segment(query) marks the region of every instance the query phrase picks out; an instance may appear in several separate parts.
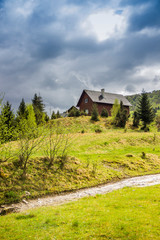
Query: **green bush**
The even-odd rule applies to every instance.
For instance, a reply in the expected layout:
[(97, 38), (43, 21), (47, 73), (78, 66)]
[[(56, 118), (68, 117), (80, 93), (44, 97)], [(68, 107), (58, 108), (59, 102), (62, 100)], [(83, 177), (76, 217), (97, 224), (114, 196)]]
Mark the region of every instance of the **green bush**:
[(108, 111), (104, 108), (103, 108), (101, 113), (101, 117), (108, 117)]
[(98, 111), (97, 106), (98, 105), (94, 104), (92, 109), (91, 120), (95, 121), (99, 121), (98, 115)]
[(9, 191), (4, 194), (5, 200), (6, 203), (17, 202), (21, 201), (20, 200), (20, 196), (18, 195), (19, 194), (13, 191)]

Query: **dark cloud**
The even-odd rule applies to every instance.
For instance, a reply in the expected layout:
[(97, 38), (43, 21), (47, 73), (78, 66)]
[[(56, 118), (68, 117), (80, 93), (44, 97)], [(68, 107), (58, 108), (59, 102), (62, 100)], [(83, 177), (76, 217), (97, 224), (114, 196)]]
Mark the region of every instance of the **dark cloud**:
[(135, 93), (136, 91), (136, 89), (134, 85), (130, 84), (128, 84), (125, 89), (125, 91), (127, 91), (129, 93)]
[[(152, 2), (150, 1), (152, 0), (121, 0), (120, 5), (123, 6), (129, 6), (127, 5), (133, 6), (142, 5), (148, 3)], [(152, 1), (154, 2), (156, 0)]]
[(129, 19), (129, 31), (141, 31), (142, 29), (149, 28), (159, 28), (160, 26), (160, 13), (159, 15), (160, 9), (160, 1), (158, 0), (150, 1), (152, 0), (133, 0), (135, 1), (129, 0), (122, 0), (120, 4), (122, 6), (129, 6), (133, 7), (130, 18)]
[[(121, 6), (113, 7), (113, 1), (79, 1), (63, 0), (59, 1), (41, 0), (31, 1), (33, 0), (22, 1), (16, 0), (13, 2), (6, 0), (3, 8), (3, 12), (0, 16), (0, 27), (1, 31), (0, 46), (0, 81), (1, 91), (6, 93), (5, 98), (12, 102), (14, 107), (16, 108), (23, 96), (26, 102), (30, 102), (35, 93), (40, 93), (48, 109), (51, 108), (64, 110), (75, 104), (84, 88), (99, 90), (104, 87), (107, 91), (121, 93), (122, 91), (135, 93), (133, 91), (140, 90), (146, 85), (150, 90), (150, 84), (156, 83), (159, 86), (158, 76), (155, 72), (148, 82), (145, 75), (138, 73), (141, 69), (158, 65), (160, 61), (160, 34), (139, 33), (144, 28), (157, 28), (159, 19), (156, 8), (158, 9), (159, 5), (159, 1), (123, 1), (123, 8), (121, 1)], [(89, 16), (110, 7), (114, 13), (125, 17), (125, 7), (129, 5), (129, 19), (126, 20), (129, 26), (128, 31), (124, 32), (122, 36), (112, 36), (105, 40), (99, 41), (92, 28), (84, 28), (83, 24)], [(146, 6), (140, 14), (134, 11), (137, 4)], [(150, 12), (147, 4), (150, 4)], [(148, 16), (147, 20), (144, 19)]]
[(160, 2), (159, 0), (157, 1), (153, 1), (151, 4), (147, 5), (149, 6), (143, 9), (145, 10), (139, 13), (133, 13), (130, 18), (130, 23), (129, 30), (132, 31), (139, 31), (146, 28), (160, 28), (160, 13), (159, 15), (160, 9)]

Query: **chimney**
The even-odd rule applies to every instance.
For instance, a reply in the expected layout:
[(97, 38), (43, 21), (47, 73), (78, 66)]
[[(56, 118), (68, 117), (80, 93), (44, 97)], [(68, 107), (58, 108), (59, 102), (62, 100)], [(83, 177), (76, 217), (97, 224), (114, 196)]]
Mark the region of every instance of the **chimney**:
[(104, 99), (104, 95), (105, 89), (101, 89), (101, 94)]

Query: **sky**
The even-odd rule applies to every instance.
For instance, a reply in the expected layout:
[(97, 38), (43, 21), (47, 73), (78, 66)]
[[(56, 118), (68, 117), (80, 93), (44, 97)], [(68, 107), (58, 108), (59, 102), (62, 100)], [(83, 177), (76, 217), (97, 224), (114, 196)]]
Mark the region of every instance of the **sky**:
[(23, 97), (26, 103), (30, 103), (35, 93), (40, 94), (46, 106), (46, 111), (53, 110), (57, 110), (64, 111), (77, 103), (83, 89), (98, 90), (104, 88), (106, 92), (117, 93), (128, 95), (139, 93), (144, 89), (146, 91), (160, 90), (160, 0), (154, 0), (58, 0), (0, 0), (0, 92), (5, 94), (4, 101), (8, 100), (16, 110)]

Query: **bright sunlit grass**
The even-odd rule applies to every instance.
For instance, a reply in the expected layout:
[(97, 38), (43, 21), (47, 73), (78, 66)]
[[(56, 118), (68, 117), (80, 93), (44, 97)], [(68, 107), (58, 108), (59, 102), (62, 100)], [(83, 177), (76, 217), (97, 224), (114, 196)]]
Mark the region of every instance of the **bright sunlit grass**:
[[(132, 130), (129, 126), (127, 132), (122, 129), (114, 129), (110, 124), (110, 119), (101, 119), (101, 121), (95, 123), (90, 121), (90, 117), (82, 117), (78, 118), (65, 118), (59, 120), (66, 130), (70, 130), (69, 135), (70, 146), (68, 149), (68, 157), (63, 169), (59, 168), (58, 163), (48, 169), (47, 161), (44, 160), (44, 150), (46, 146), (45, 140), (42, 145), (32, 156), (28, 163), (27, 168), (26, 179), (21, 179), (22, 169), (17, 167), (16, 159), (12, 160), (1, 165), (0, 172), (0, 186), (1, 190), (0, 195), (0, 204), (9, 203), (20, 200), (25, 197), (25, 190), (30, 192), (30, 197), (38, 197), (43, 195), (87, 187), (121, 179), (126, 177), (133, 176), (157, 173), (160, 173), (160, 132), (151, 131), (149, 132), (141, 132), (136, 130)], [(11, 147), (16, 153), (16, 148), (17, 142), (13, 142)], [(103, 131), (97, 134), (94, 129), (98, 127)], [(80, 132), (84, 129), (84, 133)]]
[(13, 214), (6, 216), (0, 217), (0, 240), (25, 240), (29, 239), (48, 240), (54, 240), (52, 239), (61, 240), (109, 239), (116, 240), (114, 239), (135, 240), (149, 240), (151, 239), (158, 240), (160, 235), (160, 185), (142, 188), (126, 188), (104, 195), (98, 195), (94, 197), (87, 197), (75, 202), (60, 206), (54, 207), (45, 207), (17, 214)]

